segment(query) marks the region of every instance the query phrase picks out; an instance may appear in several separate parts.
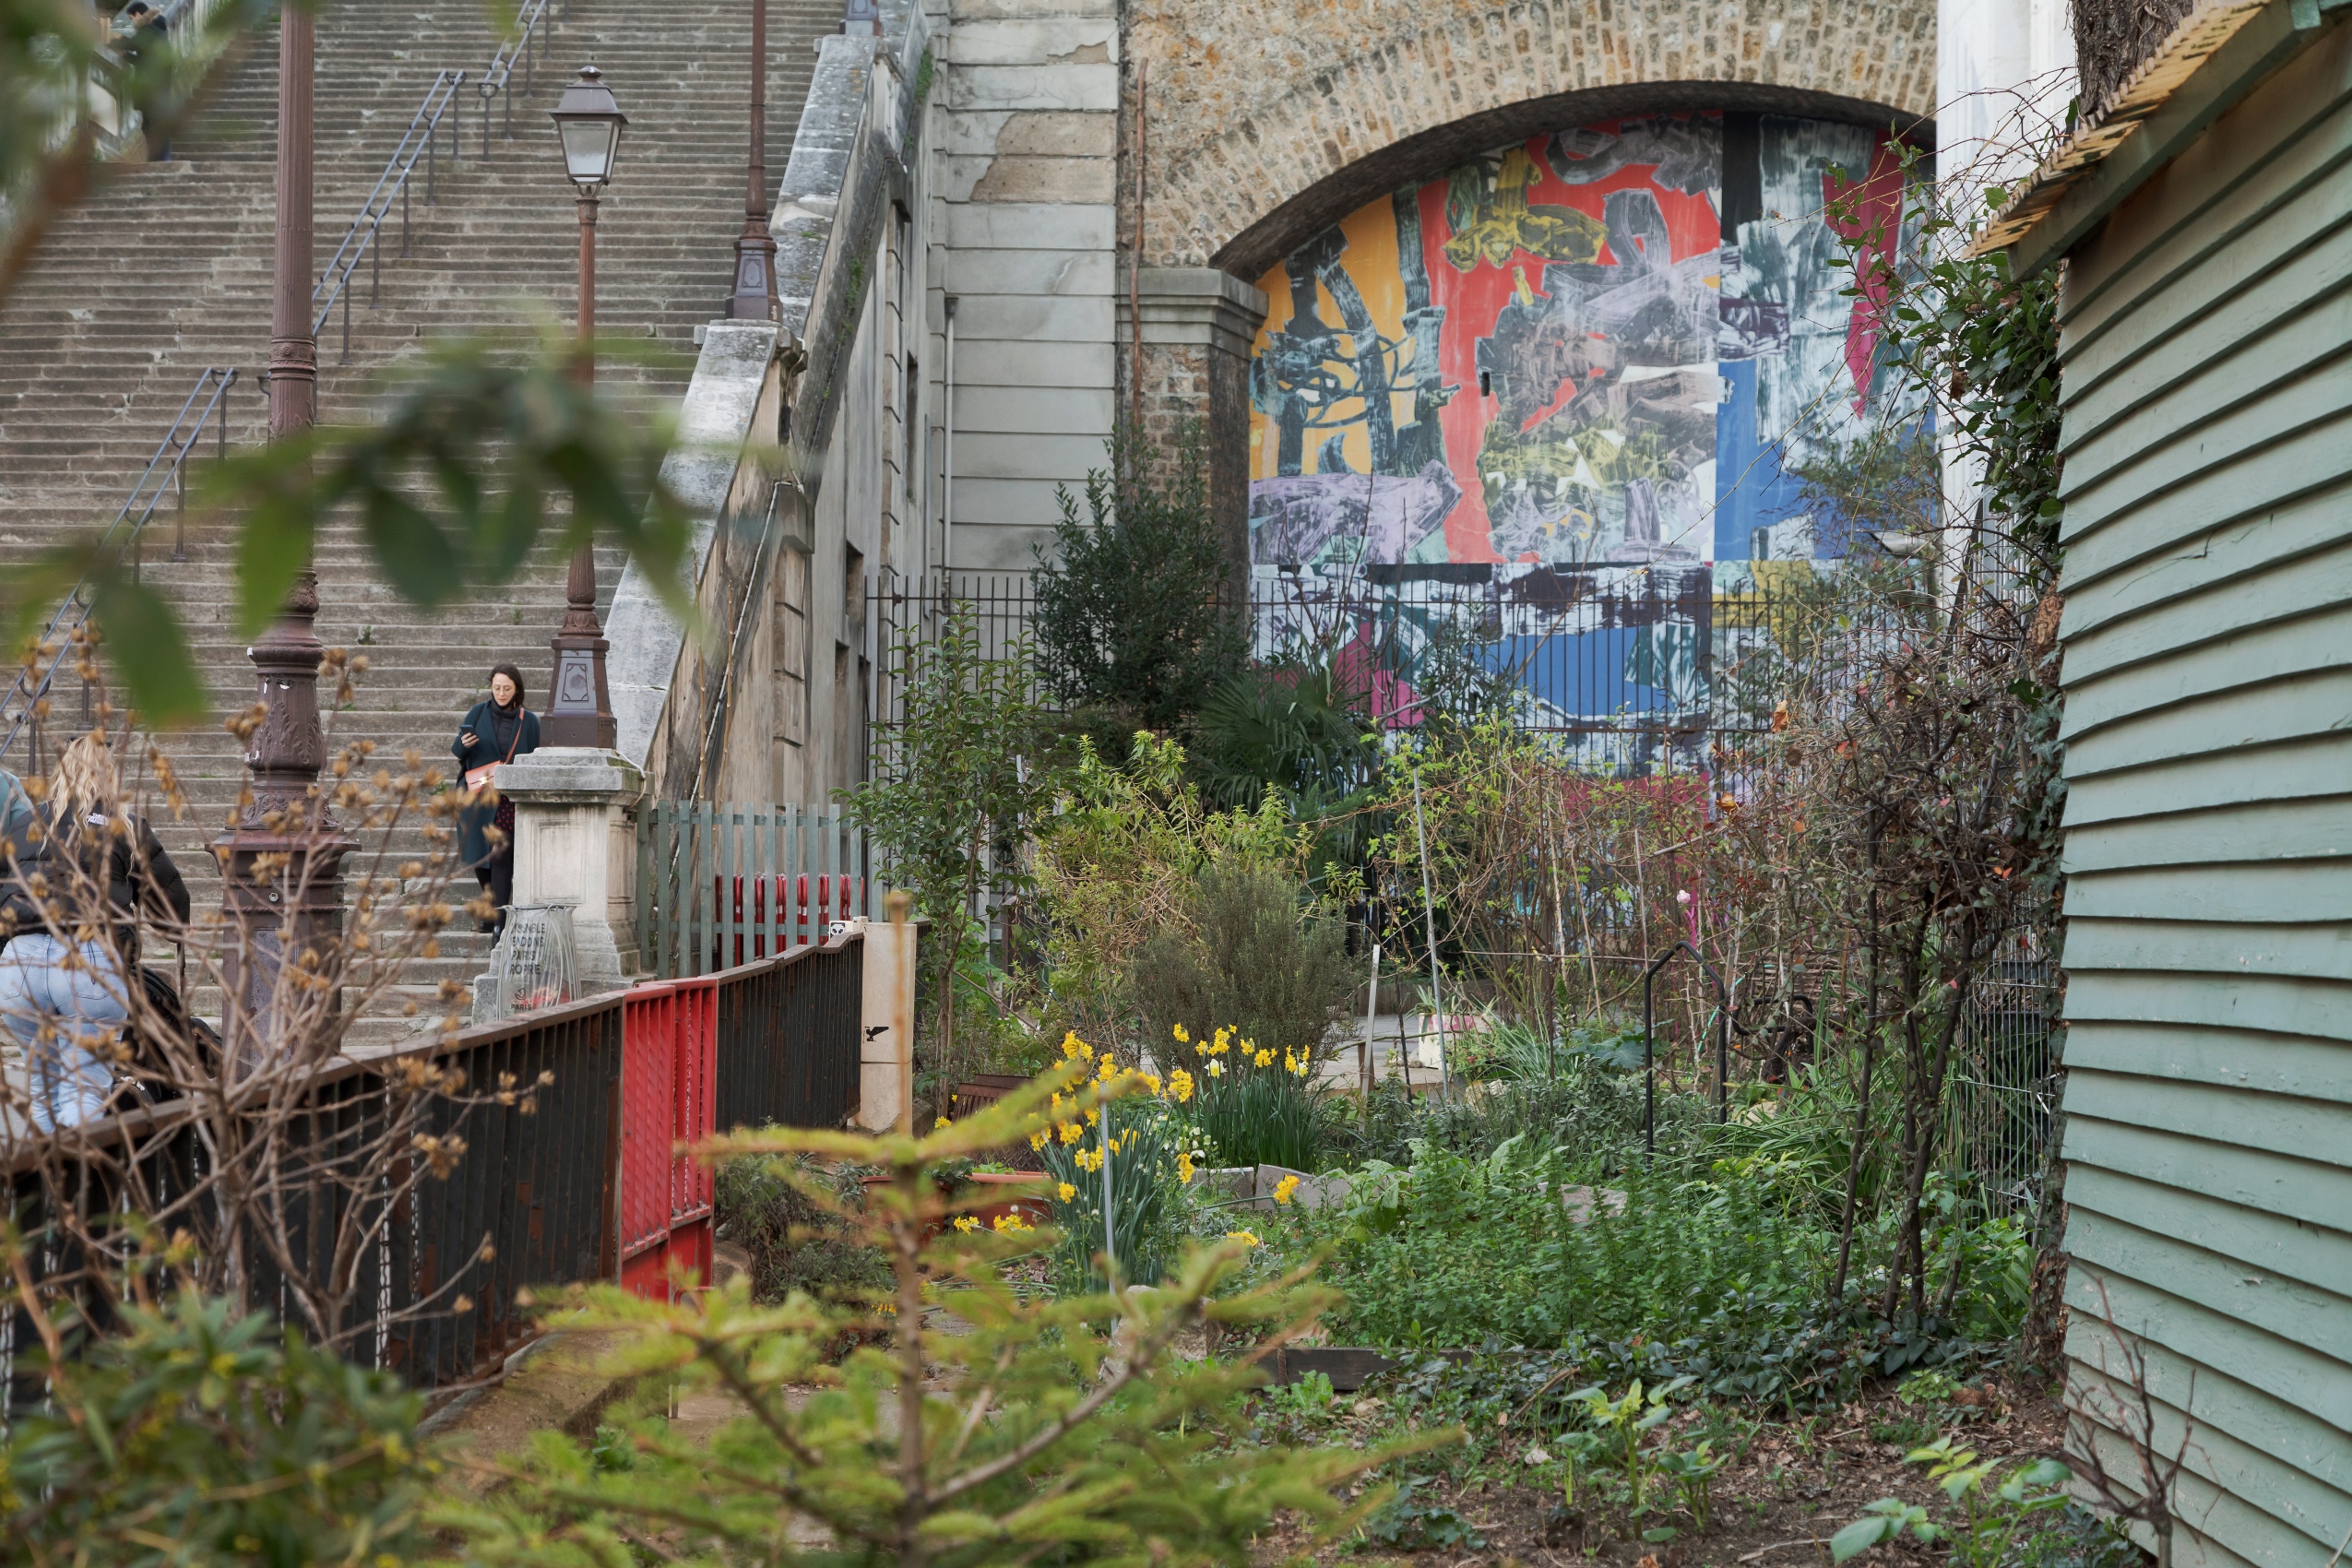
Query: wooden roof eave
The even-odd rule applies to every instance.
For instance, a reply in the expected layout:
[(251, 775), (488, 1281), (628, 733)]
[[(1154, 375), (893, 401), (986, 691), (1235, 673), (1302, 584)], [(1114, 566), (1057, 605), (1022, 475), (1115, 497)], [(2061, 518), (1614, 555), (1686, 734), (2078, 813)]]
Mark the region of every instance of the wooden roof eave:
[(1974, 238), (1970, 255), (2009, 249), (2013, 273), (2023, 279), (2051, 264), (2092, 232), (2117, 206), (2327, 25), (2352, 10), (2352, 0), (2208, 0), (2185, 18), (2153, 55), (2048, 159)]

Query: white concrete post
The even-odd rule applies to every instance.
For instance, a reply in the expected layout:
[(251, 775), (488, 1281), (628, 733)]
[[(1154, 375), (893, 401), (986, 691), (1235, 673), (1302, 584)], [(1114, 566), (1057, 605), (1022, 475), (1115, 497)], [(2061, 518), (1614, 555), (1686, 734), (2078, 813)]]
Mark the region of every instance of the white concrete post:
[(861, 1093), (857, 1124), (870, 1131), (913, 1128), (913, 1089), (912, 1057), (918, 926), (905, 918), (905, 895), (892, 894), (891, 911), (899, 918), (887, 921), (865, 921), (862, 971)]
[(542, 748), (500, 766), (493, 778), (497, 790), (516, 804), (516, 900), (518, 904), (569, 903), (574, 906), (574, 932), (578, 968), (576, 993), (583, 996), (623, 988), (636, 964), (636, 944), (631, 928), (630, 876), (635, 848), (630, 813), (643, 788), (641, 772), (617, 753), (600, 748)]

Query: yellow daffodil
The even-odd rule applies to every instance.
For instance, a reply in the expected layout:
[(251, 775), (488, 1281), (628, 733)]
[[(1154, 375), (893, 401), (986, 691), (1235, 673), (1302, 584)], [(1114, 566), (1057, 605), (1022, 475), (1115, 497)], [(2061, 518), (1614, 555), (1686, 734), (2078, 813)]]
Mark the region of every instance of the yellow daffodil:
[(1059, 1200), (1066, 1204), (1075, 1199), (1077, 1190), (1075, 1185), (1066, 1182), (1059, 1183), (1058, 1190)]
[(1030, 1134), (1029, 1143), (1033, 1150), (1043, 1150), (1049, 1140), (1049, 1134), (1045, 1129), (1039, 1129)]
[(992, 1222), (993, 1229), (998, 1232), (1007, 1234), (1029, 1231), (1034, 1228), (1017, 1215), (1003, 1215), (995, 1218)]
[(937, 1118), (934, 1124), (935, 1130), (946, 1128), (951, 1125), (950, 1118), (943, 1115)]
[(1073, 1122), (1061, 1124), (1058, 1130), (1059, 1141), (1065, 1146), (1076, 1143), (1084, 1136), (1084, 1129), (1078, 1123)]
[(978, 1229), (978, 1219), (969, 1216), (963, 1216), (955, 1218), (955, 1229), (960, 1232), (972, 1232)]
[(1255, 1248), (1262, 1245), (1260, 1239), (1253, 1232), (1246, 1229), (1227, 1232), (1226, 1240), (1239, 1241), (1251, 1248)]
[(1085, 1113), (1085, 1120), (1087, 1125), (1094, 1125), (1099, 1123), (1100, 1116), (1099, 1111), (1096, 1109), (1088, 1109)]
[(1195, 1081), (1189, 1073), (1182, 1069), (1174, 1069), (1169, 1075), (1167, 1088), (1169, 1095), (1180, 1104), (1188, 1103), (1195, 1090)]
[(1208, 1064), (1206, 1071), (1209, 1076), (1214, 1077), (1223, 1076), (1224, 1071), (1221, 1061), (1212, 1060)]
[(1180, 1023), (1172, 1027), (1172, 1035), (1177, 1043), (1189, 1043), (1191, 1038), (1183, 1026)]
[(1087, 1049), (1079, 1039), (1074, 1031), (1069, 1031), (1065, 1036), (1062, 1048), (1065, 1059), (1073, 1059), (1088, 1053)]
[(1300, 1177), (1289, 1174), (1277, 1182), (1273, 1194), (1275, 1201), (1279, 1205), (1287, 1205), (1290, 1203), (1300, 1182)]
[(1194, 1176), (1194, 1163), (1189, 1151), (1179, 1151), (1177, 1158), (1180, 1179), (1185, 1184), (1191, 1183)]
[(1274, 1060), (1274, 1053), (1270, 1049), (1257, 1051), (1253, 1059), (1256, 1066), (1263, 1068), (1271, 1066)]

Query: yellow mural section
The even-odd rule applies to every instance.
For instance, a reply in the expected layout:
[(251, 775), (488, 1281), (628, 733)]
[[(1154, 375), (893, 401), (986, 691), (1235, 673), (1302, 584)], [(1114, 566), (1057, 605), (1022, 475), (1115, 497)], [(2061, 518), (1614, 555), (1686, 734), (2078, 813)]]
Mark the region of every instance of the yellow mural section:
[[(1360, 291), (1375, 329), (1393, 342), (1403, 337), (1406, 304), (1394, 211), (1390, 202), (1380, 199), (1357, 209), (1338, 225), (1346, 239), (1347, 276)], [(1253, 359), (1265, 353), (1271, 335), (1286, 327), (1293, 314), (1293, 293), (1287, 267), (1277, 263), (1256, 284), (1269, 300), (1269, 309), (1253, 349)], [(1253, 406), (1250, 427), (1251, 480), (1271, 479), (1277, 475), (1276, 435), (1263, 411)], [(1316, 286), (1317, 316), (1332, 330), (1341, 353), (1352, 358), (1358, 348), (1327, 286), (1319, 280)], [(1342, 445), (1351, 469), (1361, 474), (1372, 469), (1369, 430), (1360, 419), (1345, 429)], [(1413, 418), (1413, 394), (1409, 383), (1390, 392), (1391, 407), (1399, 426)], [(1341, 416), (1353, 416), (1360, 398), (1351, 391), (1334, 401)], [(1310, 453), (1320, 445), (1320, 435), (1310, 434)]]

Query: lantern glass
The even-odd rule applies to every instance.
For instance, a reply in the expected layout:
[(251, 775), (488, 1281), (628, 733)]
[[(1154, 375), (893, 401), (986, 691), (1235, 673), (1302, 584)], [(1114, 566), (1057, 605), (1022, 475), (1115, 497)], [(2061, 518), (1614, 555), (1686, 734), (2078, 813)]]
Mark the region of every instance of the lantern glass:
[(596, 65), (583, 66), (577, 80), (569, 85), (551, 116), (557, 125), (569, 179), (580, 186), (601, 186), (612, 177), (621, 131), (627, 123)]
[(567, 119), (561, 123), (561, 138), (569, 178), (577, 184), (603, 184), (611, 179), (618, 138), (619, 125), (600, 117), (587, 119)]

